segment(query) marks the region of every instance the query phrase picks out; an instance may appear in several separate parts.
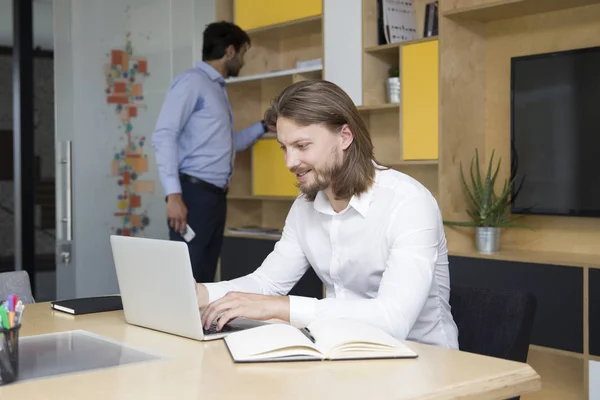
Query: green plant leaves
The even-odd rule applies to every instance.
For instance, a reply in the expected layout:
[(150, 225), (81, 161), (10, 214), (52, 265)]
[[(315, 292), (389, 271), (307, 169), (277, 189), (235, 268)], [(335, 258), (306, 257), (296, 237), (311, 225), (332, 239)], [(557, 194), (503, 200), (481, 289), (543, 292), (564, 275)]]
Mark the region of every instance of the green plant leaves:
[(462, 186), (466, 193), (470, 207), (466, 211), (472, 221), (461, 222), (459, 221), (444, 221), (444, 224), (454, 226), (477, 227), (517, 227), (530, 228), (525, 225), (514, 223), (509, 210), (510, 202), (510, 190), (516, 179), (516, 172), (511, 179), (505, 180), (501, 191), (498, 195), (495, 191), (495, 186), (502, 160), (499, 157), (497, 165), (494, 166), (494, 159), (495, 151), (493, 149), (485, 175), (482, 179), (478, 150), (476, 150), (475, 156), (471, 159), (470, 168), (470, 188), (464, 174), (462, 162), (460, 164)]

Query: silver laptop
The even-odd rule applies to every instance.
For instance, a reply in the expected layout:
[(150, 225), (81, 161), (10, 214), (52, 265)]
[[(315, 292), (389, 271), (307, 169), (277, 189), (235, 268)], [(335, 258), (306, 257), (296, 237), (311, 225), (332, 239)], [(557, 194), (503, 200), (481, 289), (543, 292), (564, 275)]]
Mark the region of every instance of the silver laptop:
[(197, 340), (211, 340), (225, 337), (228, 333), (261, 325), (263, 322), (239, 318), (228, 323), (222, 331), (217, 332), (214, 326), (204, 331), (201, 321), (201, 315), (197, 302), (195, 286), (187, 244), (183, 242), (111, 235), (110, 240), (125, 317), (127, 323)]

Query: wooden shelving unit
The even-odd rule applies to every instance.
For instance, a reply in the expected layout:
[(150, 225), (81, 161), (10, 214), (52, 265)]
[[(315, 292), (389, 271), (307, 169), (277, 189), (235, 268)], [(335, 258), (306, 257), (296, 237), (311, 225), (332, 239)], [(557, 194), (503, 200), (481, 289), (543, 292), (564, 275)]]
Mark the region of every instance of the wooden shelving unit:
[(599, 4), (599, 0), (503, 0), (467, 2), (459, 0), (455, 0), (452, 7), (452, 1), (448, 2), (449, 6), (444, 6), (443, 16), (449, 18), (481, 22), (487, 22), (533, 15), (538, 15), (548, 12), (564, 10), (590, 5)]
[[(300, 80), (321, 78), (323, 71), (322, 62), (303, 67), (298, 67), (299, 63), (319, 59), (323, 60), (323, 19), (321, 14), (252, 28), (246, 30), (250, 37), (252, 45), (245, 57), (245, 64), (239, 77), (226, 79), (227, 90), (233, 113), (235, 129), (238, 130), (262, 119), (273, 98), (289, 85)], [(256, 226), (273, 229), (282, 229), (288, 212), (295, 198), (295, 193), (289, 196), (256, 194), (256, 181), (272, 178), (261, 176), (255, 165), (262, 160), (255, 160), (258, 151), (276, 145), (276, 134), (265, 134), (254, 146), (236, 155), (233, 176), (229, 187), (226, 229), (248, 226)], [(220, 19), (234, 21), (235, 5), (234, 0), (216, 0), (220, 10)], [(283, 156), (279, 151), (272, 157), (261, 161), (268, 162), (270, 167), (277, 169), (279, 175), (287, 173), (292, 176), (285, 166)], [(251, 238), (256, 235), (232, 234), (226, 232), (226, 236)], [(274, 239), (269, 234), (255, 238)], [(297, 192), (296, 188), (291, 185), (289, 192)], [(273, 182), (274, 186), (288, 183)]]
[(314, 77), (320, 76), (322, 69), (322, 64), (317, 66), (303, 67), (277, 71), (269, 72), (261, 74), (252, 75), (232, 78), (227, 78), (226, 83), (230, 85), (243, 82), (254, 81), (259, 81), (274, 78), (287, 76), (302, 75), (310, 75)]
[(321, 14), (317, 16), (314, 16), (305, 18), (301, 18), (276, 24), (245, 30), (249, 35), (253, 35), (261, 33), (276, 34), (280, 31), (282, 31), (292, 26), (303, 26), (315, 23), (320, 25), (322, 18)]
[[(503, 158), (499, 177), (502, 182), (509, 176), (510, 144), (510, 57), (587, 47), (600, 46), (600, 0), (445, 0), (440, 2), (440, 78), (439, 82), (440, 104), (440, 144), (438, 199), (445, 220), (468, 220), (465, 210), (467, 202), (460, 178), (460, 163), (467, 166), (478, 148), (480, 160), (487, 160), (494, 149), (496, 157)], [(588, 362), (598, 358), (590, 355), (590, 304), (593, 286), (591, 276), (600, 266), (600, 220), (592, 218), (537, 216), (525, 216), (519, 222), (532, 226), (534, 230), (510, 228), (502, 231), (501, 249), (497, 254), (486, 255), (475, 252), (473, 229), (446, 227), (449, 254), (453, 256), (523, 263), (525, 269), (530, 264), (547, 265), (551, 275), (538, 277), (552, 283), (551, 272), (566, 269), (581, 271), (582, 281), (575, 286), (582, 297), (583, 314), (576, 317), (583, 320), (583, 353), (562, 352), (532, 346), (529, 362), (542, 377), (542, 391), (521, 398), (525, 400), (574, 398), (588, 399)], [(558, 299), (568, 294), (556, 293)]]
[(390, 52), (388, 53), (398, 54), (400, 48), (403, 46), (431, 41), (438, 40), (438, 36), (434, 36), (430, 37), (422, 38), (395, 43), (381, 45), (371, 46), (364, 49), (365, 53), (375, 54), (380, 53), (385, 53)]
[(600, 258), (592, 254), (574, 254), (566, 252), (538, 251), (518, 250), (502, 250), (494, 254), (484, 254), (473, 251), (460, 251), (450, 250), (449, 255), (454, 256), (496, 260), (549, 265), (556, 265), (570, 267), (584, 267), (600, 269)]
[[(369, 129), (375, 149), (375, 157), (381, 163), (411, 175), (422, 183), (437, 197), (438, 185), (437, 157), (430, 159), (418, 159), (412, 160), (404, 159), (406, 140), (403, 130), (404, 108), (415, 99), (409, 98), (399, 103), (386, 103), (385, 81), (391, 68), (401, 66), (403, 49), (409, 46), (438, 40), (437, 36), (424, 38), (388, 44), (379, 44), (377, 39), (377, 4), (375, 0), (363, 0), (363, 34), (362, 38), (363, 46), (363, 105), (358, 108)], [(424, 11), (427, 1), (423, 0), (414, 1), (417, 24), (417, 32), (422, 33), (423, 29)], [(401, 80), (404, 72), (400, 68)]]

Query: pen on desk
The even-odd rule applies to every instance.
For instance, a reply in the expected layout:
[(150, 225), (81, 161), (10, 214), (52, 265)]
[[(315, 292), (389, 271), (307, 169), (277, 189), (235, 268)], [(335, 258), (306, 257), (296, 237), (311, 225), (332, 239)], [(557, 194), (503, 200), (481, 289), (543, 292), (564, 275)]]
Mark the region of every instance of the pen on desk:
[(316, 343), (316, 341), (314, 337), (311, 333), (309, 329), (307, 328), (301, 328), (300, 331), (312, 341), (310, 342)]

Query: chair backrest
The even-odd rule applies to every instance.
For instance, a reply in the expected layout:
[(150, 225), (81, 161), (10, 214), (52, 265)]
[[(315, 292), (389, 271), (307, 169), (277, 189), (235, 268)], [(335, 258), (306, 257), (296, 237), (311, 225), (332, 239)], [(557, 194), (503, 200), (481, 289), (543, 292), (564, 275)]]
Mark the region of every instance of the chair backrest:
[(531, 294), (518, 291), (489, 289), (461, 286), (452, 286), (450, 292), (450, 303), (454, 319), (458, 327), (459, 337), (459, 348), (464, 351), (526, 363), (531, 333), (537, 303), (535, 297)]
[(15, 271), (0, 273), (0, 303), (6, 299), (10, 293), (17, 295), (24, 304), (30, 304), (35, 302), (31, 289), (31, 286), (29, 278), (29, 274), (25, 271), (21, 270), (22, 271)]

